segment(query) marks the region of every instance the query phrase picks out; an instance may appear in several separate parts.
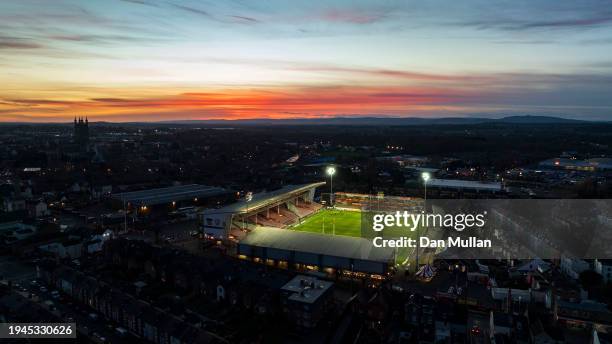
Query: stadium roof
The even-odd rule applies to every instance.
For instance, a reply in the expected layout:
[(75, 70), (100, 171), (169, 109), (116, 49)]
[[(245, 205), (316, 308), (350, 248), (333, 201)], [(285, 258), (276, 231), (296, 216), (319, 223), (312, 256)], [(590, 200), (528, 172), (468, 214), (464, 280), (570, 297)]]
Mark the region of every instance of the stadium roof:
[(471, 189), (475, 190), (498, 191), (502, 191), (502, 184), (498, 182), (485, 182), (466, 180), (444, 179), (430, 179), (427, 183), (428, 188), (429, 187), (447, 188), (454, 189)]
[(118, 200), (129, 202), (134, 204), (151, 205), (163, 204), (172, 202), (192, 199), (197, 197), (202, 198), (218, 196), (226, 193), (229, 191), (223, 188), (194, 184), (190, 184), (188, 185), (175, 186), (163, 188), (151, 189), (138, 191), (113, 194), (111, 198)]
[(319, 182), (315, 183), (294, 185), (288, 185), (276, 190), (254, 194), (251, 201), (247, 202), (243, 199), (235, 203), (231, 204), (219, 209), (204, 210), (205, 215), (208, 212), (217, 214), (222, 213), (235, 214), (244, 213), (273, 205), (277, 203), (285, 201), (286, 199), (322, 185), (325, 185), (325, 182)]
[(270, 227), (260, 227), (255, 229), (244, 239), (240, 241), (241, 245), (246, 245), (279, 249), (284, 250), (300, 252), (305, 252), (330, 256), (365, 260), (386, 263), (394, 259), (394, 250), (391, 248), (376, 248), (369, 239), (344, 236), (333, 236), (314, 233), (295, 231)]

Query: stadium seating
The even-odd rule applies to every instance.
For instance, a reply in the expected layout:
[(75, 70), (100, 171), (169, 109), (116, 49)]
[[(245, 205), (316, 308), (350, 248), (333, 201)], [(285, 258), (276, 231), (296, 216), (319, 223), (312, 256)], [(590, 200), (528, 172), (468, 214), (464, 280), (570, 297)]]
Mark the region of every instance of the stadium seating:
[(299, 203), (299, 205), (295, 207), (295, 211), (296, 215), (300, 218), (303, 218), (308, 216), (314, 213), (319, 210), (322, 206), (321, 204), (311, 202), (305, 203), (307, 202), (301, 202), (303, 203)]
[[(281, 228), (285, 228), (298, 222), (302, 219), (308, 217), (321, 209), (323, 205), (313, 202), (300, 201), (297, 206), (292, 204), (288, 206), (285, 204), (277, 208), (276, 207), (272, 208), (268, 211), (259, 212), (258, 214), (249, 216), (246, 220), (248, 227), (251, 228), (257, 224), (261, 226)], [(240, 219), (234, 220), (232, 228), (240, 229), (245, 226), (241, 217)]]
[(384, 196), (380, 198), (376, 195), (358, 194), (340, 193), (341, 192), (335, 194), (335, 203), (336, 207), (349, 209), (370, 210), (384, 212), (394, 212), (400, 209), (409, 210), (414, 213), (422, 212), (423, 208), (423, 203), (422, 199), (416, 198), (392, 196)]
[(265, 215), (264, 215), (260, 213), (260, 214), (257, 215), (257, 224), (260, 225), (271, 227), (278, 227), (278, 223), (271, 218), (266, 218)]

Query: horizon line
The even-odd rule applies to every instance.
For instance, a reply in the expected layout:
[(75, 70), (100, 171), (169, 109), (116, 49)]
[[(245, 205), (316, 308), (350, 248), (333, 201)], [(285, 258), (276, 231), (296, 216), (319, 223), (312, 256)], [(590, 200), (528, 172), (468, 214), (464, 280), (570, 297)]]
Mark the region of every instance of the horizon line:
[[(351, 115), (338, 115), (340, 116), (318, 117), (267, 118), (265, 117), (241, 118), (235, 119), (228, 118), (210, 119), (187, 119), (140, 121), (127, 121), (89, 120), (89, 124), (101, 124), (105, 123), (110, 124), (186, 124), (198, 122), (228, 122), (232, 123), (249, 122), (264, 122), (317, 121), (344, 120), (350, 121), (369, 120), (419, 120), (426, 121), (449, 120), (497, 121), (502, 122), (509, 119), (546, 119), (552, 121), (581, 123), (610, 123), (612, 120), (594, 119), (580, 119), (573, 117), (564, 117), (549, 115), (509, 115), (500, 117), (478, 116), (450, 116), (428, 117), (406, 116), (367, 116), (351, 117)], [(15, 124), (21, 124), (25, 125), (32, 124), (36, 125), (53, 124), (61, 125), (74, 123), (74, 118), (63, 121), (0, 121), (0, 125)]]

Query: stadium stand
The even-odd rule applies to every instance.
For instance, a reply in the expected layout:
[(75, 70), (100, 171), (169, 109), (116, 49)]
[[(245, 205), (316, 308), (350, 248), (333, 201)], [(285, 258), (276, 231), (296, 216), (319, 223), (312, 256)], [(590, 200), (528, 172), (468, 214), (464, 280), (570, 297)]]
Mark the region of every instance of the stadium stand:
[(243, 200), (219, 209), (207, 209), (200, 214), (203, 232), (208, 238), (223, 239), (229, 238), (230, 232), (234, 233), (236, 229), (253, 229), (259, 224), (273, 227), (284, 228), (297, 221), (300, 217), (309, 215), (321, 206), (314, 205), (313, 200), (316, 188), (325, 184), (325, 182), (316, 183), (297, 185), (289, 185), (277, 190), (255, 194), (250, 202)]
[(358, 209), (363, 211), (390, 212), (395, 212), (398, 210), (407, 210), (414, 213), (422, 212), (423, 208), (423, 201), (421, 198), (417, 198), (393, 196), (358, 194), (337, 192), (335, 195), (335, 203), (337, 208)]
[(241, 240), (238, 245), (238, 253), (244, 258), (253, 258), (273, 261), (282, 264), (286, 263), (295, 264), (300, 268), (308, 266), (320, 269), (326, 268), (340, 271), (357, 272), (381, 276), (385, 275), (393, 265), (395, 252), (390, 248), (375, 248), (370, 240), (343, 236), (334, 236), (278, 229), (279, 228), (260, 227), (248, 234), (245, 239)]

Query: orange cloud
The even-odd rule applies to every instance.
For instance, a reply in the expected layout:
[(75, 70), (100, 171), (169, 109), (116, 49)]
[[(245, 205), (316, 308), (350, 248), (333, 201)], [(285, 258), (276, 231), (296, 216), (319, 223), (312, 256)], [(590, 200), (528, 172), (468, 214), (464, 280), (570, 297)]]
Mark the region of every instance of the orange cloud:
[(309, 87), (285, 89), (278, 88), (266, 89), (229, 89), (210, 92), (189, 92), (165, 96), (131, 98), (111, 97), (94, 97), (80, 100), (27, 98), (23, 99), (4, 99), (0, 101), (0, 120), (8, 121), (40, 119), (41, 121), (62, 119), (69, 120), (75, 115), (85, 115), (94, 120), (128, 121), (135, 120), (208, 119), (284, 118), (293, 117), (330, 116), (347, 114), (358, 115), (387, 114), (402, 115), (421, 109), (433, 109), (463, 102), (470, 98), (469, 94), (448, 89), (409, 87)]

